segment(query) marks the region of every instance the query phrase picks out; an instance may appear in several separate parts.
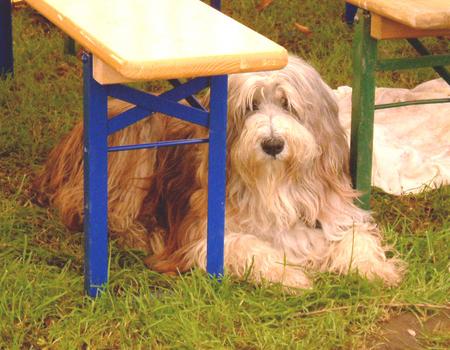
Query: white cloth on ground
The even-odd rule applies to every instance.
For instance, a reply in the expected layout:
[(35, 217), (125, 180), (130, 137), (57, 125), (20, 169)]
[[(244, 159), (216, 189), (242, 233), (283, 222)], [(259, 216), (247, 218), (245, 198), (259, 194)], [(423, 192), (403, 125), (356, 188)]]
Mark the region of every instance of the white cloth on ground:
[[(416, 193), (429, 188), (433, 188), (445, 184), (450, 184), (450, 103), (416, 105), (379, 110), (375, 112), (372, 183), (386, 192), (397, 195), (408, 193)], [(385, 88), (376, 88), (375, 104), (399, 102), (423, 99), (450, 98), (450, 86), (442, 79), (435, 79), (419, 85), (413, 89)], [(351, 97), (352, 89), (347, 86), (341, 86), (335, 90), (339, 106), (339, 114), (340, 120), (349, 137), (351, 121)]]

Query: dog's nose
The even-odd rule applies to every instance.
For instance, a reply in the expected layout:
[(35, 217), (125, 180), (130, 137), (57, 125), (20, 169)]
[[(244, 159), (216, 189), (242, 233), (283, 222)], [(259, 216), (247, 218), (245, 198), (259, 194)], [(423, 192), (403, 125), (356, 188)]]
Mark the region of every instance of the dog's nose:
[(269, 155), (274, 156), (280, 153), (281, 153), (284, 148), (284, 140), (280, 138), (267, 138), (262, 141), (261, 144), (263, 151)]

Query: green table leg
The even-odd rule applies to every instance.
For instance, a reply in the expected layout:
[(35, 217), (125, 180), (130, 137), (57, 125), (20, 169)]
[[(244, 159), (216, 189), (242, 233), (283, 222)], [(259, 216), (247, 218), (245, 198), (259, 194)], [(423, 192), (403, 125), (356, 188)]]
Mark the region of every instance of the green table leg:
[(350, 166), (352, 179), (354, 187), (361, 193), (359, 206), (365, 209), (369, 209), (370, 205), (372, 162), (373, 134), (374, 112), (375, 82), (375, 69), (377, 57), (377, 41), (370, 36), (370, 14), (365, 12), (357, 26), (353, 44), (353, 70), (354, 74), (353, 79), (351, 135), (350, 152)]

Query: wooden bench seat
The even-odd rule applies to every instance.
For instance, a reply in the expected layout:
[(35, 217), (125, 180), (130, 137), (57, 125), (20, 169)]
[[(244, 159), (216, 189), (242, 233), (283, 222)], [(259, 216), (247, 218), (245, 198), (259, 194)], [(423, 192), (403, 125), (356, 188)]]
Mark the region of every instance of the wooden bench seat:
[(358, 7), (365, 9), (382, 17), (387, 18), (412, 28), (428, 30), (442, 29), (446, 29), (450, 30), (450, 0), (345, 0)]
[(366, 1), (360, 0), (349, 0), (347, 1), (372, 13), (371, 30), (371, 36), (376, 39), (380, 40), (387, 39), (401, 39), (438, 36), (450, 36), (450, 1), (446, 0), (402, 0), (398, 1), (380, 0), (370, 0)]
[[(61, 0), (27, 0), (28, 3), (88, 50), (94, 54), (94, 77), (101, 83), (206, 76), (254, 71), (279, 69), (287, 64), (287, 53), (285, 49), (204, 3), (198, 0)], [(114, 70), (112, 71), (102, 65), (102, 61)]]

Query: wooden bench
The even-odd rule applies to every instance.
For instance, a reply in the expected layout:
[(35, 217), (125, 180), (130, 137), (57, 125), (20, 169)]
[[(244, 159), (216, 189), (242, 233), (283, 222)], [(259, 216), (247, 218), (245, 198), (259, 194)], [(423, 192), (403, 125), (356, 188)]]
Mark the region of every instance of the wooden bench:
[[(351, 145), (351, 171), (354, 186), (361, 192), (361, 206), (368, 209), (369, 205), (371, 185), (374, 109), (399, 107), (411, 104), (419, 104), (444, 102), (450, 102), (450, 99), (412, 101), (374, 106), (375, 84), (375, 71), (410, 69), (426, 67), (431, 67), (450, 85), (450, 75), (444, 66), (450, 64), (450, 54), (432, 55), (417, 38), (436, 36), (450, 37), (450, 0), (345, 0), (365, 10), (356, 29), (353, 47), (353, 85), (352, 108)], [(421, 56), (416, 58), (386, 59), (377, 59), (377, 40), (406, 39)]]
[[(212, 275), (223, 275), (223, 257), (227, 104), (227, 75), (234, 73), (279, 69), (287, 64), (287, 53), (285, 49), (202, 2), (197, 0), (26, 0), (29, 4), (83, 46), (90, 53), (84, 55), (84, 123), (85, 243), (85, 288), (89, 295), (96, 296), (108, 280), (107, 192), (107, 151), (116, 151), (205, 142), (205, 140), (179, 140), (163, 144), (127, 145), (108, 147), (107, 141), (108, 135), (132, 124), (154, 112), (160, 112), (208, 127), (209, 132), (208, 217), (207, 271)], [(175, 88), (158, 96), (148, 94), (121, 84), (127, 82), (152, 80), (153, 79), (169, 79)], [(109, 95), (129, 102), (137, 106), (110, 120), (107, 119), (107, 99)], [(206, 110), (192, 95), (208, 86), (211, 90), (210, 111)], [(177, 102), (185, 98), (192, 106), (185, 106)], [(194, 78), (184, 83), (177, 78)], [(220, 8), (220, 1), (214, 0), (213, 5)]]

